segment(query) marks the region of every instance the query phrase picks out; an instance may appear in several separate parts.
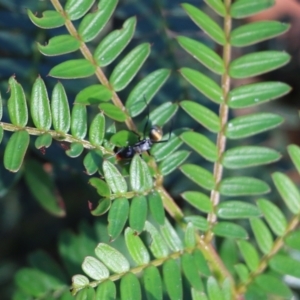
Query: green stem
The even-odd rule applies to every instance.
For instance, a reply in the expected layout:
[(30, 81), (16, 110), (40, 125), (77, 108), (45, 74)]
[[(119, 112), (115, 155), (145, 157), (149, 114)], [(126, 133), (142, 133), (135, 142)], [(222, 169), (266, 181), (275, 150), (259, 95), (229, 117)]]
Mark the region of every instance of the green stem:
[(114, 152), (110, 151), (109, 151), (105, 148), (101, 146), (96, 146), (91, 144), (89, 141), (80, 139), (73, 136), (69, 134), (64, 133), (55, 131), (56, 130), (47, 130), (35, 128), (27, 126), (23, 127), (19, 127), (9, 123), (1, 122), (0, 123), (0, 127), (2, 127), (5, 131), (9, 131), (14, 132), (19, 130), (23, 130), (27, 131), (30, 135), (38, 136), (46, 133), (51, 135), (52, 137), (53, 138), (61, 142), (76, 143), (74, 142), (79, 143), (83, 145), (85, 149), (94, 149), (101, 150), (103, 154), (107, 154), (114, 155)]

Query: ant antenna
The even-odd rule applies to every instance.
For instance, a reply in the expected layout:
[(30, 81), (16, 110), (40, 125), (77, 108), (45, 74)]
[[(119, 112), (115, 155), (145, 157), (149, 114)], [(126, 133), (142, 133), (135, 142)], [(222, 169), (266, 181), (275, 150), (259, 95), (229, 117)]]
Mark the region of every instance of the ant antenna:
[(150, 111), (149, 104), (147, 103), (145, 95), (143, 95), (143, 99), (145, 102), (147, 109), (147, 120), (144, 126), (143, 134), (143, 138), (145, 138), (146, 134), (146, 130), (149, 122), (149, 117)]

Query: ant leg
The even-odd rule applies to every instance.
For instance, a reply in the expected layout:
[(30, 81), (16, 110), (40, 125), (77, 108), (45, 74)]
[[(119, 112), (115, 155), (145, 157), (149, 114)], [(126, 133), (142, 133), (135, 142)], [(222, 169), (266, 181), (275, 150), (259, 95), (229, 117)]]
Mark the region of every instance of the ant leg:
[(172, 118), (170, 126), (169, 135), (169, 136), (167, 140), (168, 142), (170, 140), (172, 131), (173, 129), (174, 122), (174, 118)]
[(144, 126), (143, 134), (143, 138), (145, 138), (146, 134), (146, 130), (148, 126), (149, 120), (150, 109), (148, 104), (147, 103), (145, 95), (144, 96), (144, 100), (146, 104), (147, 110), (147, 120)]
[(106, 158), (109, 159), (115, 157), (117, 157), (119, 153), (121, 153), (123, 151), (124, 147), (123, 147), (119, 149), (118, 150), (118, 151), (114, 153), (115, 154), (108, 157)]

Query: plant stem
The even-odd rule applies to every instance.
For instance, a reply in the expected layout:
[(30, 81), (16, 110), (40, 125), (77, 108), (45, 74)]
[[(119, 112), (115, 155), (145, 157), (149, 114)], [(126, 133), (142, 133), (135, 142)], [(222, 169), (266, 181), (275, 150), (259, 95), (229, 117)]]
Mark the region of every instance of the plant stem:
[(52, 137), (53, 138), (61, 142), (76, 143), (74, 142), (82, 144), (84, 148), (89, 149), (94, 149), (101, 150), (103, 154), (107, 154), (114, 155), (114, 152), (110, 151), (109, 151), (105, 148), (101, 146), (96, 146), (91, 144), (89, 141), (85, 140), (79, 139), (69, 134), (63, 133), (58, 132), (54, 130), (47, 130), (35, 128), (27, 126), (23, 127), (19, 127), (10, 123), (0, 122), (0, 126), (6, 131), (9, 131), (14, 132), (19, 130), (23, 130), (27, 131), (30, 135), (33, 135), (38, 136), (46, 133), (51, 135)]
[(213, 237), (212, 229), (217, 220), (216, 212), (216, 208), (220, 200), (220, 193), (218, 190), (220, 183), (222, 179), (223, 171), (223, 167), (221, 163), (222, 156), (225, 151), (226, 143), (226, 138), (225, 133), (226, 125), (228, 121), (228, 115), (229, 111), (227, 103), (228, 97), (230, 90), (230, 85), (229, 66), (231, 58), (230, 31), (231, 33), (232, 20), (229, 12), (231, 4), (231, 0), (225, 0), (224, 4), (226, 9), (226, 14), (224, 18), (224, 30), (225, 34), (226, 42), (223, 48), (223, 59), (225, 67), (225, 71), (221, 79), (223, 95), (223, 102), (220, 106), (219, 113), (221, 129), (217, 136), (218, 159), (215, 164), (213, 174), (215, 181), (215, 189), (211, 191), (210, 199), (212, 203), (213, 207), (213, 212), (209, 214), (207, 218), (211, 229), (207, 233), (205, 238), (207, 242), (211, 241)]

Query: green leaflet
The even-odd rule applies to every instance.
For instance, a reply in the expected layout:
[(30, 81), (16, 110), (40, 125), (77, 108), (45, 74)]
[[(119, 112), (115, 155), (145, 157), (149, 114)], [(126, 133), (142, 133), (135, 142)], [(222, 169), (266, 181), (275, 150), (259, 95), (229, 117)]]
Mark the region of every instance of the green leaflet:
[(29, 160), (26, 164), (25, 173), (24, 172), (26, 182), (28, 187), (35, 198), (43, 208), (52, 214), (59, 216), (65, 216), (65, 211), (59, 200), (59, 196), (52, 178), (51, 178), (49, 174), (45, 172), (42, 165), (37, 161), (33, 160)]
[(150, 119), (151, 124), (155, 125), (162, 126), (166, 123), (174, 116), (178, 109), (178, 105), (176, 103), (166, 102), (164, 103), (152, 111), (151, 112), (149, 116), (149, 121)]
[(165, 213), (163, 203), (161, 198), (158, 192), (154, 190), (152, 193), (148, 194), (148, 201), (149, 209), (154, 220), (160, 225), (164, 225), (165, 219)]
[(170, 222), (166, 219), (164, 225), (160, 227), (160, 230), (163, 237), (169, 248), (174, 252), (183, 250), (183, 246), (181, 240), (178, 235), (174, 228), (171, 226)]
[(136, 232), (130, 228), (126, 228), (125, 233), (125, 240), (128, 251), (134, 261), (137, 265), (141, 265), (148, 264), (150, 260), (150, 256), (148, 251), (140, 237), (136, 234)]
[(82, 144), (83, 143), (75, 142), (70, 144), (70, 147), (67, 151), (66, 149), (66, 154), (69, 156), (73, 158), (78, 157), (83, 152), (84, 148)]
[(130, 131), (125, 130), (121, 130), (116, 133), (110, 138), (110, 142), (118, 147), (125, 147), (129, 145), (134, 145), (138, 140), (138, 138), (136, 134)]
[(230, 120), (227, 126), (225, 134), (228, 138), (235, 139), (243, 138), (250, 136), (269, 130), (278, 126), (282, 123), (284, 119), (280, 115), (269, 113), (254, 113), (256, 114), (251, 114), (243, 116)]
[(285, 203), (289, 209), (292, 213), (297, 214), (300, 212), (300, 194), (298, 189), (292, 181), (286, 175), (279, 172), (275, 172), (272, 176), (275, 185), (278, 191), (285, 202)]
[(215, 235), (229, 238), (238, 239), (248, 239), (248, 234), (246, 230), (241, 226), (234, 223), (226, 222), (218, 222), (213, 228), (213, 230), (212, 230)]
[(95, 258), (90, 256), (86, 256), (82, 264), (82, 268), (85, 273), (91, 278), (95, 280), (103, 280), (109, 277), (109, 271), (102, 262)]
[(84, 139), (86, 135), (87, 131), (87, 113), (86, 106), (79, 104), (75, 104), (72, 109), (71, 118), (71, 132), (73, 136), (80, 139)]
[(95, 12), (90, 13), (86, 15), (80, 23), (78, 31), (83, 40), (86, 42), (93, 40), (102, 30), (109, 20), (116, 7), (118, 0), (100, 0), (98, 6), (98, 10)]
[(94, 53), (94, 57), (96, 60), (99, 66), (103, 67), (108, 65), (115, 60), (118, 56), (125, 48), (132, 38), (136, 25), (136, 17), (132, 17), (124, 22), (122, 30), (116, 30), (107, 35), (100, 43), (96, 49)]
[(182, 299), (183, 292), (182, 287), (182, 280), (180, 271), (179, 267), (177, 263), (174, 259), (171, 258), (164, 263), (162, 268), (164, 281), (168, 295), (169, 295), (170, 299)]
[(286, 284), (286, 283), (281, 280), (282, 279), (269, 274), (260, 274), (255, 280), (255, 285), (256, 283), (259, 287), (261, 289), (267, 294), (271, 295), (275, 295), (286, 299), (289, 299), (293, 297), (293, 293), (292, 292)]
[(120, 109), (120, 108), (116, 106), (111, 103), (100, 103), (99, 105), (99, 109), (103, 111), (103, 113), (109, 117), (110, 118), (117, 121), (122, 122), (126, 120), (126, 116), (125, 112)]
[(270, 191), (270, 187), (263, 181), (255, 178), (249, 177), (239, 176), (241, 177), (236, 177), (226, 178), (222, 180), (220, 186), (219, 190), (222, 195), (232, 196), (249, 195), (254, 195), (267, 193)]
[(205, 127), (209, 130), (216, 133), (220, 131), (220, 120), (217, 114), (216, 114), (212, 111), (204, 106), (197, 103), (193, 101), (185, 100), (184, 100), (180, 102), (180, 105), (192, 118)]
[(204, 135), (199, 133), (193, 132), (184, 132), (180, 137), (187, 145), (197, 152), (207, 160), (213, 162), (217, 161), (217, 149), (215, 143), (214, 143)]
[(92, 145), (99, 146), (101, 146), (104, 138), (105, 130), (105, 118), (103, 114), (102, 113), (98, 113), (94, 118), (90, 126), (89, 133), (89, 141), (90, 141)]
[(35, 25), (41, 28), (48, 29), (60, 27), (65, 24), (65, 20), (59, 12), (53, 11), (44, 11), (42, 17), (40, 18), (38, 17), (34, 14), (28, 8), (27, 12), (30, 19)]
[(151, 100), (165, 82), (168, 78), (170, 74), (170, 70), (166, 69), (159, 69), (149, 74), (144, 78), (133, 88), (128, 97), (126, 101), (126, 107), (130, 115), (130, 116), (134, 117), (140, 114), (149, 104)]
[(263, 213), (265, 217), (268, 224), (273, 231), (276, 235), (281, 236), (285, 233), (287, 225), (287, 221), (284, 215), (281, 211), (276, 205), (269, 201), (265, 199), (258, 199), (257, 203), (260, 209)]
[(90, 76), (94, 74), (96, 69), (96, 66), (92, 64), (89, 60), (83, 59), (72, 59), (74, 60), (69, 60), (61, 63), (54, 67), (50, 70), (49, 75), (56, 78), (67, 79), (85, 78)]
[(13, 133), (9, 140), (5, 149), (4, 156), (4, 164), (5, 168), (12, 172), (16, 172), (21, 168), (25, 154), (27, 150), (29, 143), (29, 135), (27, 131), (20, 130), (22, 131), (17, 131)]
[(93, 104), (98, 104), (102, 102), (105, 102), (110, 100), (112, 96), (112, 91), (110, 91), (107, 87), (100, 84), (94, 84), (96, 85), (91, 85), (88, 87), (82, 90), (77, 94), (74, 102), (80, 104), (88, 105)]
[(201, 278), (198, 273), (197, 265), (196, 265), (194, 256), (192, 254), (186, 253), (182, 255), (181, 262), (182, 268), (185, 276), (191, 285), (193, 287), (197, 290), (199, 291), (203, 291), (203, 284)]
[(159, 164), (159, 170), (161, 174), (165, 176), (169, 174), (175, 170), (187, 159), (190, 154), (190, 152), (185, 150), (180, 150), (182, 151), (178, 151), (171, 154), (166, 158)]
[(238, 18), (238, 19), (247, 17), (255, 14), (272, 6), (275, 4), (275, 0), (251, 0), (253, 1), (245, 0), (239, 0), (234, 2), (231, 6), (230, 11), (230, 15), (234, 18)]
[(246, 202), (238, 201), (223, 201), (218, 205), (217, 210), (217, 214), (220, 218), (227, 219), (234, 219), (247, 218), (258, 217), (262, 214), (261, 213), (258, 208), (254, 205)]
[(285, 244), (289, 247), (293, 249), (299, 250), (300, 248), (300, 231), (298, 230), (295, 231), (290, 233), (285, 240)]
[(300, 150), (299, 146), (295, 145), (289, 145), (288, 147), (288, 151), (289, 155), (291, 158), (299, 174), (300, 172)]
[(38, 48), (41, 53), (46, 56), (56, 56), (64, 54), (73, 52), (79, 49), (80, 47), (80, 41), (74, 37), (70, 35), (59, 35), (61, 36), (56, 36), (52, 38), (48, 41), (48, 44), (44, 46), (38, 43)]
[(76, 20), (80, 18), (86, 14), (87, 12), (92, 6), (95, 1), (96, 0), (68, 0), (64, 7), (68, 17), (69, 17), (70, 20)]
[(209, 197), (203, 193), (191, 191), (185, 191), (181, 196), (190, 204), (194, 207), (201, 211), (209, 213), (210, 212), (212, 212), (212, 204)]
[(210, 276), (208, 279), (207, 284), (207, 292), (210, 300), (224, 300), (223, 294), (221, 289), (219, 286), (217, 281), (214, 277)]
[(85, 156), (83, 162), (85, 169), (86, 167), (86, 172), (88, 175), (92, 175), (96, 173), (97, 171), (101, 170), (101, 166), (103, 161), (102, 155), (103, 156), (102, 152), (99, 150), (89, 150), (89, 151)]
[(234, 89), (230, 91), (228, 104), (230, 108), (241, 108), (258, 105), (263, 103), (267, 101), (274, 100), (290, 92), (291, 88), (290, 86), (284, 83), (280, 82), (261, 82), (259, 83), (255, 83), (241, 86)]
[(146, 163), (141, 158), (139, 155), (135, 155), (132, 160), (131, 162), (130, 169), (130, 182), (132, 190), (140, 193), (148, 191), (152, 188), (153, 184), (153, 181), (148, 167)]
[(103, 198), (101, 199), (100, 199), (96, 207), (91, 210), (91, 214), (94, 216), (100, 216), (104, 214), (110, 209), (112, 201), (108, 198)]
[(203, 291), (199, 291), (194, 288), (191, 288), (191, 295), (193, 300), (208, 300), (207, 296), (206, 295)]
[(229, 277), (226, 277), (222, 283), (221, 287), (222, 289), (224, 300), (231, 300), (232, 298), (232, 294), (233, 284)]
[(128, 217), (129, 211), (129, 204), (128, 199), (124, 198), (119, 198), (115, 200), (114, 200), (109, 211), (108, 216), (108, 233), (111, 239), (112, 240), (116, 239), (121, 233), (124, 227)]
[(238, 276), (241, 281), (242, 282), (246, 282), (248, 280), (249, 276), (249, 270), (245, 264), (239, 263), (234, 266), (234, 269)]
[(206, 260), (204, 256), (200, 250), (198, 249), (196, 249), (192, 254), (194, 258), (195, 264), (197, 268), (199, 273), (202, 274), (207, 277), (211, 275), (211, 272), (209, 268)]
[(201, 231), (205, 232), (208, 231), (209, 227), (209, 225), (208, 221), (204, 217), (197, 215), (191, 215), (184, 218), (184, 220), (188, 223), (192, 223), (194, 227), (195, 227)]
[(237, 169), (241, 168), (254, 166), (271, 163), (281, 158), (281, 154), (273, 149), (265, 147), (253, 146), (242, 146), (230, 149), (225, 152), (222, 160), (222, 164), (227, 168), (232, 169)]
[(251, 271), (255, 271), (258, 268), (260, 259), (257, 251), (253, 245), (247, 241), (241, 240), (239, 242), (238, 240), (238, 245), (244, 259), (247, 265)]
[(85, 285), (84, 285), (80, 288), (84, 288), (80, 290), (79, 290), (78, 294), (75, 296), (79, 299), (93, 299), (95, 296), (95, 290), (92, 288)]
[(250, 45), (280, 35), (288, 30), (290, 26), (281, 22), (273, 21), (261, 21), (259, 22), (255, 22), (241, 26), (232, 31), (230, 41), (232, 46), (241, 47)]
[(51, 102), (51, 109), (53, 126), (55, 130), (67, 134), (70, 129), (70, 125), (71, 121), (69, 104), (65, 90), (63, 86), (59, 81), (55, 86), (52, 93)]
[(135, 48), (122, 59), (114, 69), (109, 79), (110, 84), (111, 84), (115, 91), (120, 91), (124, 89), (131, 81), (140, 69), (150, 53), (150, 45), (147, 43), (145, 43), (140, 45)]
[(198, 26), (205, 32), (215, 41), (220, 45), (224, 45), (226, 40), (225, 35), (223, 31), (216, 22), (211, 19), (208, 15), (194, 6), (187, 3), (185, 3), (181, 5), (183, 8), (194, 22), (194, 23)]
[(158, 270), (155, 266), (149, 266), (144, 270), (143, 275), (143, 281), (146, 295), (147, 299), (163, 299), (163, 287), (162, 280), (160, 274)]
[(211, 190), (215, 188), (215, 181), (213, 176), (210, 172), (203, 168), (196, 165), (190, 164), (186, 164), (182, 166), (181, 165), (180, 169), (186, 176), (197, 184), (206, 189)]
[(122, 300), (129, 299), (142, 299), (141, 296), (142, 298), (140, 283), (138, 279), (134, 274), (129, 272), (123, 276), (122, 276), (120, 284), (120, 290), (121, 298)]
[(168, 256), (169, 252), (169, 250), (167, 244), (160, 233), (159, 232), (156, 228), (156, 227), (152, 225), (149, 221), (146, 221), (144, 230), (148, 232), (151, 238), (151, 243), (149, 247), (152, 253), (155, 258), (164, 258)]
[(273, 245), (273, 239), (271, 233), (268, 228), (262, 220), (258, 218), (251, 218), (250, 221), (251, 227), (255, 237), (258, 246), (263, 253), (266, 254), (270, 253), (271, 250)]
[(89, 281), (89, 280), (86, 276), (78, 274), (79, 275), (74, 275), (72, 278), (72, 287), (75, 288), (81, 288), (87, 285), (88, 285)]
[(244, 78), (256, 76), (270, 71), (278, 68), (288, 63), (290, 59), (290, 55), (285, 52), (275, 51), (262, 51), (248, 54), (236, 59), (230, 63), (229, 73), (232, 78)]
[(129, 224), (131, 228), (139, 234), (143, 231), (145, 223), (147, 216), (147, 200), (145, 196), (135, 196), (131, 201), (129, 217)]
[(126, 192), (127, 192), (127, 184), (125, 180), (118, 170), (112, 163), (107, 160), (104, 160), (103, 165), (104, 176), (106, 181), (113, 193), (118, 194), (122, 194)]
[(277, 254), (270, 260), (269, 264), (271, 268), (272, 269), (281, 274), (286, 274), (300, 278), (300, 262), (297, 260), (282, 254)]
[(44, 82), (40, 77), (38, 78), (37, 78), (33, 86), (31, 95), (30, 104), (30, 110), (31, 116), (35, 126), (39, 129), (48, 130), (50, 129), (52, 121), (50, 106), (50, 102), (48, 96), (47, 90)]
[(130, 268), (130, 265), (128, 261), (123, 255), (122, 253), (110, 246), (104, 243), (99, 243), (96, 248), (95, 251), (96, 256), (113, 272), (116, 273), (123, 273), (127, 272)]
[[(24, 91), (21, 85), (15, 80), (15, 76), (11, 76), (9, 80), (9, 86), (11, 95), (10, 96), (7, 102), (7, 106), (10, 119), (12, 124), (13, 124), (20, 127), (24, 127), (27, 125), (28, 119), (28, 113), (26, 100)], [(1, 105), (2, 107), (2, 102)]]
[(177, 39), (182, 48), (186, 50), (187, 52), (204, 65), (212, 71), (216, 73), (221, 75), (224, 73), (225, 69), (223, 61), (219, 55), (215, 53), (215, 52), (205, 45), (197, 41), (183, 36), (178, 36)]
[(115, 299), (116, 297), (116, 288), (115, 283), (109, 280), (106, 280), (99, 285), (98, 286), (96, 292), (96, 299)]
[(172, 130), (171, 134), (169, 133), (165, 134), (162, 138), (163, 141), (168, 141), (164, 143), (154, 144), (152, 147), (150, 151), (151, 154), (155, 159), (158, 162), (166, 158), (178, 149), (183, 143), (181, 139), (180, 139), (178, 135), (187, 129), (182, 128), (184, 129), (173, 130), (175, 131)]
[(185, 232), (184, 240), (185, 244), (185, 247), (193, 249), (196, 245), (196, 233), (195, 228), (191, 222), (190, 221), (187, 225)]
[(221, 16), (225, 16), (226, 12), (225, 6), (223, 2), (220, 0), (204, 0), (207, 4), (208, 5), (217, 13)]
[(202, 73), (198, 71), (188, 68), (182, 68), (181, 67), (180, 72), (184, 78), (203, 94), (211, 100), (216, 103), (219, 104), (223, 102), (223, 96), (222, 91), (219, 85), (214, 81)]

